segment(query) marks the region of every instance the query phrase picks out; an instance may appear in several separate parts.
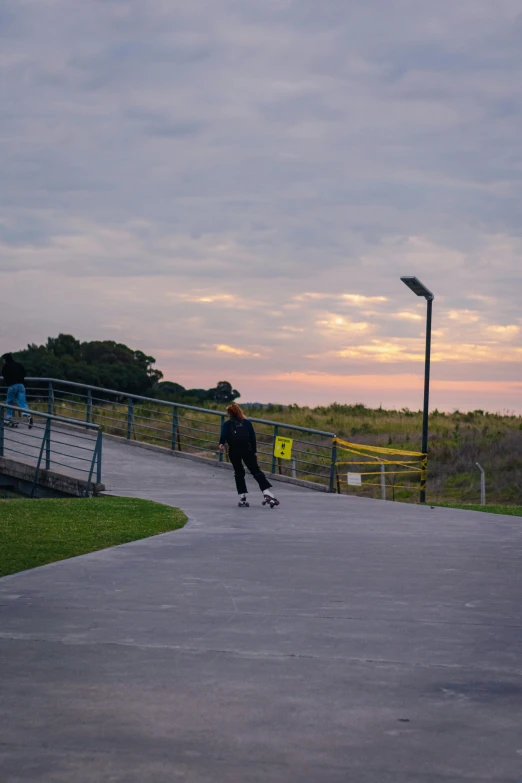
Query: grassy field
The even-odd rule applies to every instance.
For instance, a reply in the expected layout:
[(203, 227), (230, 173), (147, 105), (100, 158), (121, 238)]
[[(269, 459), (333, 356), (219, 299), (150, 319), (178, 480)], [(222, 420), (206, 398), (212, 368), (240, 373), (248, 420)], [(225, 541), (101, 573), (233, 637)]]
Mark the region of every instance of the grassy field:
[(472, 504), (467, 504), (457, 505), (444, 503), (442, 504), (434, 504), (439, 507), (454, 508), (463, 510), (478, 511), (489, 513), (513, 516), (522, 516), (522, 506), (490, 505), (485, 506)]
[[(446, 413), (435, 411), (430, 415), (428, 482), (428, 501), (435, 502), (472, 503), (480, 500), (480, 475), (475, 463), (479, 461), (486, 471), (488, 502), (507, 505), (522, 505), (522, 417), (503, 413), (490, 413), (477, 410), (469, 413)], [(245, 409), (248, 416), (331, 432), (343, 439), (363, 444), (421, 451), (421, 411), (370, 409), (361, 404), (345, 405), (335, 403), (329, 406), (310, 407), (272, 405)], [(173, 442), (177, 449), (215, 458), (221, 418), (209, 411), (224, 411), (225, 405), (208, 405), (209, 414), (180, 409), (173, 440), (173, 410), (157, 400), (135, 406), (130, 426), (126, 402), (93, 405), (92, 419), (102, 424), (105, 432), (125, 437), (128, 431), (132, 439), (141, 440), (170, 448)], [(288, 430), (279, 433), (294, 438), (298, 477), (328, 483), (331, 440), (320, 436), (299, 436)], [(388, 499), (416, 502), (418, 498), (418, 485), (413, 477), (388, 476)], [(262, 468), (270, 471), (273, 430), (270, 426), (256, 424)], [(81, 418), (85, 417), (85, 404), (80, 400), (65, 396), (55, 401), (55, 413)], [(347, 488), (343, 467), (343, 491), (371, 497), (380, 497), (380, 487)], [(289, 464), (281, 462), (277, 468), (289, 475)]]
[(149, 501), (127, 498), (102, 497), (83, 499), (46, 499), (34, 500), (20, 499), (0, 500), (0, 577), (12, 573), (139, 539), (178, 529), (186, 523), (186, 517), (180, 510)]

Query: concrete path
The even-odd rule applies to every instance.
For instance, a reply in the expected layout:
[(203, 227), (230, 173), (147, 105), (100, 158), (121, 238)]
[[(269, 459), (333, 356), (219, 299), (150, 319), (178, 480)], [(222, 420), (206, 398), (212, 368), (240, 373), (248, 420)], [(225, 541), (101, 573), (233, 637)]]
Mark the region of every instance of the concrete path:
[(107, 441), (103, 477), (113, 493), (150, 498), (184, 508), (191, 520), (184, 530), (64, 562), (0, 580), (0, 782), (5, 783), (145, 783), (452, 783), (471, 782), (519, 783), (522, 779), (522, 620), (521, 519), (323, 495), (280, 484), (276, 490), (283, 504), (273, 511), (260, 506), (256, 491), (251, 509), (237, 509), (231, 473)]

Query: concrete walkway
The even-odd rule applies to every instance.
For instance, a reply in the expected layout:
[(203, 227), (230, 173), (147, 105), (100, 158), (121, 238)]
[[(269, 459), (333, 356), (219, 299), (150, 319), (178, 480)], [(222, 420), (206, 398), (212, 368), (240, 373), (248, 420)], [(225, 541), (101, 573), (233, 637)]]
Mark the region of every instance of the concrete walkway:
[(191, 520), (184, 530), (64, 562), (0, 580), (0, 782), (5, 783), (145, 783), (452, 783), (471, 782), (519, 783), (522, 779), (522, 618), (521, 519), (323, 495), (282, 484), (276, 488), (283, 505), (273, 511), (260, 506), (256, 491), (251, 509), (237, 509), (231, 473), (107, 441), (103, 479), (113, 493), (149, 498), (184, 508)]

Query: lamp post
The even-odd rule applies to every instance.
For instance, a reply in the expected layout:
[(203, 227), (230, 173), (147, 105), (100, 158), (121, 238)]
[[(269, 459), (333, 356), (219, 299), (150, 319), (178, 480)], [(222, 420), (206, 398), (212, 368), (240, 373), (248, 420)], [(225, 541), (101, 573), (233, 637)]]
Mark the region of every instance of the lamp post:
[(426, 299), (427, 303), (426, 340), (425, 363), (424, 392), (423, 417), (422, 430), (422, 446), (421, 448), (423, 455), (420, 489), (420, 503), (426, 503), (426, 483), (427, 461), (428, 436), (429, 397), (431, 342), (432, 306), (434, 298), (434, 294), (422, 284), (416, 277), (410, 276), (404, 276), (400, 279), (418, 296), (422, 296)]

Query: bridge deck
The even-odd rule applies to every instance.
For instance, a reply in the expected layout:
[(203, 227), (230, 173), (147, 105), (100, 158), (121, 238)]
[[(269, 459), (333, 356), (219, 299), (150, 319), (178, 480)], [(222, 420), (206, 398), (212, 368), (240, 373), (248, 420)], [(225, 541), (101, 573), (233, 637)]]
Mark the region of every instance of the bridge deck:
[(97, 553), (0, 580), (1, 633), (0, 764), (2, 781), (169, 783), (174, 781), (244, 783), (409, 783), (516, 782), (522, 778), (521, 575), (520, 563), (521, 525), (517, 519), (325, 495), (281, 484), (276, 488), (283, 505), (273, 511), (261, 507), (251, 482), (253, 507), (237, 509), (231, 473), (112, 442), (105, 443), (104, 480), (112, 493), (148, 498), (182, 507), (191, 519), (184, 530)]

